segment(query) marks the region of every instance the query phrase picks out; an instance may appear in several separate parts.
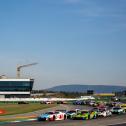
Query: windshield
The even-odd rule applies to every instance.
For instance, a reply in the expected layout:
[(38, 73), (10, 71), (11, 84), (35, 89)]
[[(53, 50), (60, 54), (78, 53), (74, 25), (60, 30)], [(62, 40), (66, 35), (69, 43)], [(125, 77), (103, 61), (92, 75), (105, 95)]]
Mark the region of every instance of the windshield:
[(45, 114), (52, 115), (50, 114), (54, 114), (54, 112), (46, 112)]
[(89, 112), (86, 111), (82, 111), (81, 114), (85, 114)]
[(121, 105), (121, 107), (126, 107), (126, 105)]
[(64, 112), (65, 114), (66, 110), (55, 110), (59, 112)]
[(75, 113), (77, 111), (72, 110), (74, 111), (69, 111), (66, 113)]
[(98, 108), (93, 108), (92, 111), (98, 111)]
[(113, 110), (118, 110), (122, 108), (120, 108), (113, 108)]

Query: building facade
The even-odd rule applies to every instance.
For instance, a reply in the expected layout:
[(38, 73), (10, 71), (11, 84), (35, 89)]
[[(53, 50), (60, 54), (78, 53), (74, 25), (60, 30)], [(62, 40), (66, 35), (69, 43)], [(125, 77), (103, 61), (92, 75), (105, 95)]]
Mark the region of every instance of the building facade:
[(32, 79), (0, 79), (0, 98), (26, 98), (30, 97), (31, 92), (33, 87), (34, 80)]

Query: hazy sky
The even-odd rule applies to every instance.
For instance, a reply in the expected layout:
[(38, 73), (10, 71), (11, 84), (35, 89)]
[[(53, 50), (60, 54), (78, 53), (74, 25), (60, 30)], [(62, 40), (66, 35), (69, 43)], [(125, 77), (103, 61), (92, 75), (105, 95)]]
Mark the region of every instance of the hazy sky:
[(35, 78), (35, 89), (41, 89), (51, 87), (56, 85), (65, 84), (111, 84), (126, 85), (126, 0), (0, 0), (0, 75), (4, 74), (10, 77), (16, 77), (16, 68), (17, 64), (26, 64), (34, 62), (38, 62), (38, 65), (22, 69), (21, 72), (22, 77), (30, 77)]

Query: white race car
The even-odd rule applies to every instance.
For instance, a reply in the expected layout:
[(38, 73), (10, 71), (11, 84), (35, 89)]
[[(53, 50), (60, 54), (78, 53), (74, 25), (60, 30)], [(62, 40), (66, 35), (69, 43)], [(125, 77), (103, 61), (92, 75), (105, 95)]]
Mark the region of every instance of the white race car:
[(76, 109), (74, 110), (70, 110), (66, 112), (67, 119), (72, 119), (73, 115), (78, 114), (76, 113), (80, 112), (80, 109)]
[(112, 112), (108, 109), (99, 109), (98, 116), (107, 117), (107, 116), (111, 116), (112, 114)]
[(125, 110), (123, 108), (119, 107), (113, 107), (111, 110), (112, 113), (115, 114), (124, 114), (125, 112)]
[(92, 110), (96, 111), (98, 116), (101, 117), (105, 117), (113, 115), (112, 114), (112, 113), (109, 109), (105, 108), (95, 108)]
[(65, 113), (59, 111), (55, 111), (55, 120), (65, 120), (66, 118), (67, 117)]
[(39, 121), (47, 121), (45, 120), (51, 121), (58, 120), (62, 120), (66, 119), (66, 115), (63, 113), (58, 111), (55, 111), (51, 112), (47, 112), (40, 115), (37, 119)]

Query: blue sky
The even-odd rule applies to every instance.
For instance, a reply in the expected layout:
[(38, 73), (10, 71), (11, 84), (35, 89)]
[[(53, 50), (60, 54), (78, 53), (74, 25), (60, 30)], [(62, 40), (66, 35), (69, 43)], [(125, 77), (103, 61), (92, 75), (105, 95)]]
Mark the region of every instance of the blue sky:
[(0, 75), (4, 74), (10, 77), (16, 77), (16, 68), (17, 64), (25, 64), (34, 62), (38, 62), (38, 65), (27, 68), (23, 68), (21, 72), (22, 77), (31, 77), (35, 78), (35, 89), (40, 89), (51, 87), (56, 85), (65, 84), (102, 84), (125, 85), (126, 83), (126, 38), (126, 0), (0, 0), (0, 62)]

